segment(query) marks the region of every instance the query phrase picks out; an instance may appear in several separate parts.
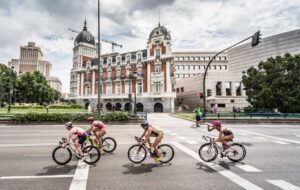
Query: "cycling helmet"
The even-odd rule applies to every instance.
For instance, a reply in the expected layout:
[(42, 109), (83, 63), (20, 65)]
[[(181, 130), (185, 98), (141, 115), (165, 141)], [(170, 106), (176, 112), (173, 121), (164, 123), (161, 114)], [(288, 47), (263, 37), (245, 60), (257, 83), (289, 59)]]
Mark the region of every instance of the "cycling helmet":
[(149, 127), (149, 123), (147, 121), (143, 121), (141, 124), (141, 126), (144, 130), (145, 129)]
[(66, 129), (74, 127), (72, 125), (72, 122), (67, 122), (65, 125)]
[(87, 120), (89, 123), (90, 121), (93, 122), (94, 121), (94, 117), (88, 117)]
[(217, 120), (216, 120), (212, 121), (213, 128), (214, 127), (221, 127), (221, 121)]

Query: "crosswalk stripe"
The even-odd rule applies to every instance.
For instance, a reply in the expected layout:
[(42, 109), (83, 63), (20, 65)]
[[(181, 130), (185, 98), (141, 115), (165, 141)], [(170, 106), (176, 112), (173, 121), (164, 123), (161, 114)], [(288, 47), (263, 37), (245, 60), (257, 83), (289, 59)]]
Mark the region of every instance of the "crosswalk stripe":
[(266, 138), (262, 137), (255, 137), (256, 139), (263, 140), (268, 140)]
[(181, 140), (187, 139), (186, 138), (186, 137), (176, 137)]
[(252, 166), (245, 164), (241, 165), (236, 165), (237, 167), (247, 172), (262, 172), (262, 171)]
[(281, 141), (273, 141), (274, 143), (286, 145), (286, 144), (290, 144), (289, 143)]
[(284, 190), (300, 190), (300, 188), (283, 180), (265, 180), (272, 184)]
[(197, 153), (190, 149), (177, 142), (173, 142), (172, 144), (187, 154), (194, 158), (198, 161), (210, 168), (216, 171), (220, 174), (222, 175), (236, 184), (248, 190), (263, 190), (262, 188), (250, 182), (243, 178), (232, 172), (220, 165), (212, 163), (206, 163), (202, 161)]
[(185, 141), (189, 144), (198, 144), (198, 142), (194, 141)]
[(179, 134), (171, 132), (169, 134), (173, 136), (177, 136)]
[(79, 190), (84, 190), (86, 189), (88, 176), (89, 170), (89, 165), (84, 162), (80, 160), (78, 163), (74, 176), (74, 177), (70, 186), (69, 190), (76, 190), (81, 189)]
[(55, 178), (71, 178), (75, 175), (41, 175), (39, 176), (4, 176), (0, 177), (0, 179), (4, 179), (2, 180), (7, 179), (40, 179)]

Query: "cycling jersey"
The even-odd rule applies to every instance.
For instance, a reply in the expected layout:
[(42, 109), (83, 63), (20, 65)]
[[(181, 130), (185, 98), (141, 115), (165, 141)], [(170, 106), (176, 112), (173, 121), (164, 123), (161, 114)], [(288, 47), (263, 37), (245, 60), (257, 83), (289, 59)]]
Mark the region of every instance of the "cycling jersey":
[(230, 130), (226, 130), (222, 132), (224, 133), (223, 134), (226, 136), (232, 135), (233, 134)]
[(100, 129), (105, 129), (106, 128), (106, 124), (105, 126), (101, 121), (94, 121), (93, 123), (93, 127), (94, 126)]
[(78, 127), (73, 127), (70, 132), (72, 134), (74, 134), (78, 136), (79, 137), (84, 136), (85, 131), (82, 129)]
[(155, 137), (161, 134), (162, 136), (163, 134), (162, 128), (161, 130), (160, 128), (155, 126), (156, 127), (152, 126), (150, 126), (154, 129), (151, 133), (150, 136), (155, 136)]

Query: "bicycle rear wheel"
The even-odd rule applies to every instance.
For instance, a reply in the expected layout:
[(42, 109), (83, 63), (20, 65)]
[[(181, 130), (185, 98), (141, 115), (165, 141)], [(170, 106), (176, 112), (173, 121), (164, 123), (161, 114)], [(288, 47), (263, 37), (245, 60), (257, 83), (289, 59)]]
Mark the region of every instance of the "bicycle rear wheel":
[(84, 162), (86, 162), (86, 163), (91, 165), (94, 164), (99, 161), (99, 160), (101, 156), (99, 149), (94, 146), (90, 145), (85, 147), (84, 147), (83, 151), (84, 155)]
[(110, 153), (114, 151), (116, 149), (117, 145), (115, 140), (111, 137), (107, 137), (103, 139), (102, 142), (102, 148), (104, 152)]
[(68, 163), (68, 161), (69, 163), (72, 157), (72, 153), (70, 149), (68, 147), (64, 148), (60, 146), (59, 146), (55, 148), (52, 153), (52, 157), (55, 162), (60, 165), (64, 165)]
[(144, 161), (147, 155), (147, 150), (141, 145), (134, 145), (130, 147), (128, 151), (128, 157), (131, 162), (136, 163), (140, 163)]
[(174, 150), (170, 145), (166, 144), (163, 144), (158, 146), (158, 150), (160, 155), (160, 162), (163, 163), (167, 163), (171, 161), (173, 159), (174, 155)]
[(210, 162), (216, 159), (218, 154), (218, 150), (216, 146), (216, 145), (210, 143), (206, 143), (202, 145), (199, 149), (199, 155), (202, 160), (206, 162)]
[(227, 151), (227, 158), (232, 161), (236, 162), (240, 162), (241, 161), (245, 158), (246, 154), (246, 150), (244, 146), (241, 144), (237, 143), (233, 143), (226, 151)]

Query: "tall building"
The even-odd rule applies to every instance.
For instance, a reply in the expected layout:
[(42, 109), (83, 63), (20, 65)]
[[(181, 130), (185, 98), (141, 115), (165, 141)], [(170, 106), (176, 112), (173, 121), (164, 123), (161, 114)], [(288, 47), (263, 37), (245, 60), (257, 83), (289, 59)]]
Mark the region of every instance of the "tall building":
[(26, 74), (24, 73), (38, 71), (43, 75), (45, 76), (50, 86), (59, 91), (60, 93), (61, 89), (61, 81), (56, 76), (54, 81), (54, 78), (50, 76), (52, 65), (51, 63), (45, 60), (44, 61), (43, 53), (40, 47), (36, 46), (34, 42), (28, 42), (28, 46), (21, 46), (20, 49), (20, 55), (19, 59), (13, 59), (7, 63), (10, 68), (13, 68), (17, 75)]
[[(165, 27), (160, 24), (150, 32), (147, 44), (147, 49), (139, 50), (120, 54), (116, 53), (102, 55), (100, 60), (102, 66), (101, 75), (102, 91), (101, 98), (102, 106), (109, 110), (114, 108), (118, 110), (122, 109), (127, 111), (134, 107), (133, 102), (130, 102), (130, 94), (133, 100), (136, 94), (136, 107), (137, 111), (159, 112), (172, 112), (174, 109), (174, 100), (176, 96), (175, 92), (171, 92), (175, 81), (173, 71), (173, 57), (171, 53), (171, 38), (170, 34)], [(83, 30), (79, 33), (74, 42), (73, 55), (73, 67), (71, 71), (70, 92), (70, 99), (87, 107), (90, 103), (93, 108), (97, 107), (98, 87), (98, 59), (95, 59), (96, 53), (95, 40), (91, 33), (87, 31), (86, 23), (85, 21)]]

